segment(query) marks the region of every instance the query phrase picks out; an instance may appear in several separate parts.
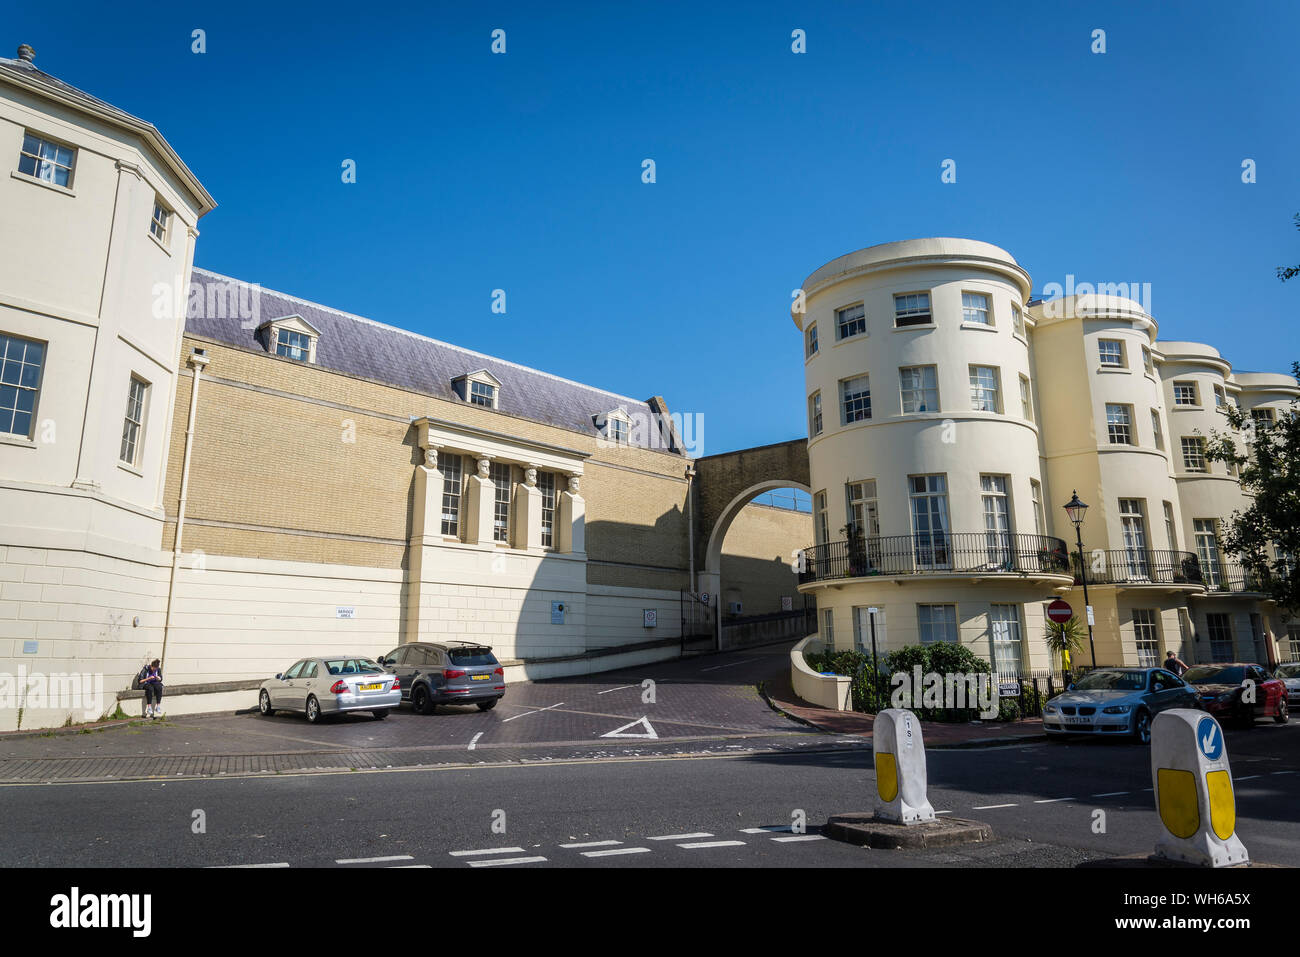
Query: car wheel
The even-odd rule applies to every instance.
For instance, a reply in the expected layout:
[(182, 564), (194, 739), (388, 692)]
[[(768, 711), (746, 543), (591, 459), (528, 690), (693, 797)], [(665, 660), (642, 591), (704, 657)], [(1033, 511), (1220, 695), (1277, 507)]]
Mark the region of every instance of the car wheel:
[(383, 720), (387, 718), (389, 713), (389, 709), (384, 708), (372, 711), (372, 717), (376, 720)]
[(1145, 710), (1139, 712), (1135, 719), (1135, 725), (1134, 736), (1137, 742), (1144, 745), (1149, 745), (1151, 740), (1151, 715)]
[(489, 701), (478, 702), (477, 705), (478, 709), (485, 712), (490, 710), (495, 707), (498, 699), (493, 699)]
[(260, 692), (259, 701), (259, 710), (262, 716), (271, 716), (275, 714), (275, 709), (271, 707), (269, 692), (264, 689)]
[(414, 690), (412, 694), (412, 705), (413, 709), (417, 714), (425, 715), (434, 713), (436, 706), (433, 702), (428, 689), (425, 685), (418, 685)]
[(1274, 721), (1279, 724), (1285, 724), (1289, 722), (1289, 712), (1287, 700), (1284, 698), (1279, 701), (1278, 707), (1274, 716)]
[(320, 722), (322, 717), (319, 703), (314, 695), (308, 697), (306, 704), (306, 717), (309, 723), (315, 724)]

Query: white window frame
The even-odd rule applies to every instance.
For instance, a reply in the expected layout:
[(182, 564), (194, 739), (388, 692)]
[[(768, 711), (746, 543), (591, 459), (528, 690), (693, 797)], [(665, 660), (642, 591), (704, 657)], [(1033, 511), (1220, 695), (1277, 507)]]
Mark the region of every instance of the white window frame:
[[(265, 321), (258, 329), (266, 329), (266, 345), (268, 353), (273, 356), (307, 364), (316, 364), (317, 344), (322, 333), (299, 315), (289, 315)], [(300, 356), (292, 355), (293, 347), (291, 343), (285, 342), (286, 354), (281, 354), (281, 333), (297, 335), (305, 340), (305, 352)]]
[(1165, 451), (1165, 447), (1164, 434), (1161, 422), (1160, 414), (1158, 409), (1151, 408), (1151, 417), (1155, 447), (1161, 451)]
[[(866, 334), (867, 330), (865, 307), (865, 302), (860, 302), (835, 309), (836, 331), (836, 341), (841, 341)], [(850, 313), (860, 313), (860, 315), (847, 316)]]
[(1171, 384), (1175, 407), (1185, 407), (1196, 408), (1200, 406), (1199, 387), (1195, 380), (1176, 380)]
[[(900, 395), (900, 407), (903, 414), (911, 414), (940, 411), (940, 399), (937, 380), (937, 365), (919, 365), (899, 368)], [(915, 376), (917, 384), (908, 386), (907, 381), (909, 376)], [(932, 394), (933, 402), (928, 400)], [(909, 409), (909, 403), (914, 407)]]
[(810, 436), (815, 437), (822, 433), (824, 425), (820, 389), (809, 396), (809, 406)]
[(1183, 468), (1185, 472), (1201, 474), (1210, 472), (1206, 456), (1206, 444), (1204, 438), (1200, 436), (1181, 436), (1181, 443)]
[[(78, 148), (26, 128), (21, 142), (17, 172), (20, 176), (41, 182), (60, 189), (72, 190), (74, 186), (78, 153)], [(58, 182), (58, 170), (65, 171), (65, 182)], [(23, 166), (29, 159), (33, 172), (23, 171)], [(67, 163), (63, 162), (59, 151), (67, 151)], [(53, 156), (46, 156), (47, 148), (53, 151)]]
[(145, 425), (151, 383), (132, 373), (129, 380), (128, 392), (119, 457), (119, 462), (137, 469), (143, 454)]
[[(48, 352), (47, 342), (7, 333), (0, 333), (0, 397), (0, 433), (30, 440), (36, 425)], [(27, 416), (28, 426), (25, 431), (15, 431), (13, 427), (20, 416)], [(32, 346), (40, 352), (35, 361), (29, 361), (28, 357)], [(13, 388), (12, 400), (6, 393)], [(30, 404), (30, 410), (22, 409), (24, 404)]]
[(149, 229), (151, 234), (155, 240), (165, 247), (169, 245), (171, 230), (171, 223), (174, 215), (173, 211), (164, 204), (160, 197), (156, 197)]
[[(1099, 363), (1102, 368), (1113, 369), (1127, 369), (1127, 362), (1125, 344), (1123, 340), (1107, 339), (1098, 339)], [(1117, 350), (1113, 352), (1105, 348), (1111, 345), (1117, 346)], [(1107, 361), (1112, 358), (1117, 361)]]
[(957, 616), (957, 605), (952, 603), (917, 603), (917, 614), (918, 637), (921, 644), (943, 643), (960, 644), (959, 622)]
[[(872, 419), (871, 397), (869, 375), (863, 374), (839, 381), (840, 410), (841, 424), (846, 425), (861, 421), (866, 421)], [(849, 393), (850, 384), (854, 384), (857, 391)]]
[(439, 467), (443, 477), (443, 489), (440, 522), (441, 535), (460, 538), (460, 520), (464, 483), (463, 457), (459, 452), (443, 454), (439, 458)]
[(894, 328), (922, 327), (934, 325), (930, 294), (927, 290), (894, 294)]
[[(971, 406), (973, 410), (1002, 414), (1000, 367), (977, 365), (969, 365), (968, 370)], [(988, 408), (990, 395), (992, 408)]]
[(962, 291), (961, 297), (963, 324), (969, 324), (990, 327), (995, 327), (992, 305), (992, 298), (989, 293), (969, 291)]
[(1105, 407), (1109, 444), (1127, 445), (1131, 446), (1136, 445), (1133, 424), (1133, 407), (1127, 404), (1117, 403), (1107, 403)]
[(806, 336), (806, 358), (810, 358), (817, 354), (819, 350), (817, 331), (817, 324), (814, 322), (809, 324), (805, 334)]
[(1018, 677), (1024, 669), (1024, 651), (1023, 632), (1019, 605), (1007, 603), (991, 603), (988, 617), (990, 645), (990, 660), (994, 673), (1006, 678)]
[(1160, 663), (1161, 644), (1158, 609), (1136, 608), (1132, 610), (1133, 624), (1137, 662), (1140, 667), (1159, 667)]

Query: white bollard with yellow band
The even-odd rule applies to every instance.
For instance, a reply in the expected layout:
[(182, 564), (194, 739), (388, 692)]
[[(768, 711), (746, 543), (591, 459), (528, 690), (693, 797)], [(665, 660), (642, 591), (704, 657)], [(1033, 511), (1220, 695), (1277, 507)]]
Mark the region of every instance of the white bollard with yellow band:
[(879, 819), (903, 824), (914, 824), (935, 819), (935, 813), (927, 798), (927, 777), (925, 752), (919, 720), (912, 712), (902, 709), (886, 709), (877, 714), (873, 727), (873, 744), (876, 778), (876, 793), (874, 803), (874, 816)]
[(1162, 824), (1162, 834), (1156, 845), (1155, 858), (1215, 867), (1249, 863), (1247, 851), (1235, 834), (1235, 798), (1223, 730), (1213, 716), (1195, 709), (1173, 709), (1159, 713), (1151, 726), (1152, 777), (1158, 814)]

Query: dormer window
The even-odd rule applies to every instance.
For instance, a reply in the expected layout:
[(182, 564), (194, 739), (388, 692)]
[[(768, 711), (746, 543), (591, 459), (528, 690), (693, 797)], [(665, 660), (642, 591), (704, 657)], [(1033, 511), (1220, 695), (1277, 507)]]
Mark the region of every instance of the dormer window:
[(499, 408), (500, 381), (484, 368), (455, 378), (452, 383), (456, 395), (464, 402), (495, 410)]
[(267, 351), (276, 356), (313, 365), (316, 361), (316, 345), (321, 333), (301, 317), (294, 315), (267, 321), (258, 329), (263, 338), (263, 344)]
[(631, 419), (625, 408), (619, 408), (593, 417), (597, 428), (605, 440), (611, 443), (619, 445), (630, 445), (630, 435)]

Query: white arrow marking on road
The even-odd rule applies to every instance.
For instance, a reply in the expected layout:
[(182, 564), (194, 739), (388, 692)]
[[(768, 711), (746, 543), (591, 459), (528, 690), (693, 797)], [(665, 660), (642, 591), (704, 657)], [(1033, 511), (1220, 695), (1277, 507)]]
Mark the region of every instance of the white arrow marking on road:
[(475, 734), (472, 739), (468, 746), (468, 750), (474, 750), (478, 741), (482, 736), (484, 732), (480, 732)]
[[(657, 739), (658, 734), (648, 721), (648, 717), (643, 717), (610, 732), (601, 735), (602, 738), (624, 738)], [(642, 724), (648, 733), (626, 733), (628, 729)]]

